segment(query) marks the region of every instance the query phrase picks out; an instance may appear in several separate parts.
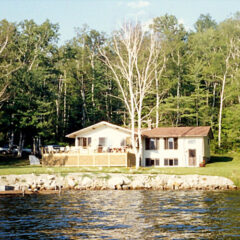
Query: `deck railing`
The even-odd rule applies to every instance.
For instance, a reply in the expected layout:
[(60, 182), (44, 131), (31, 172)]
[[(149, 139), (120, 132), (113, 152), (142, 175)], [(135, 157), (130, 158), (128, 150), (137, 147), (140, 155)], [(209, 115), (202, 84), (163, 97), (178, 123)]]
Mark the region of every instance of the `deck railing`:
[(57, 148), (49, 147), (44, 147), (42, 148), (42, 152), (43, 154), (47, 154), (66, 153), (75, 153), (84, 154), (103, 153), (124, 153), (131, 152), (132, 150), (131, 148), (127, 146), (119, 147), (96, 147), (98, 148), (90, 147), (82, 147), (68, 146), (66, 147), (61, 147)]
[(114, 166), (131, 167), (135, 166), (135, 156), (133, 153), (129, 152), (110, 152), (92, 153), (88, 152), (84, 153), (79, 151), (70, 151), (72, 152), (52, 153), (43, 153), (42, 161), (42, 165), (45, 166), (99, 166), (103, 166), (110, 167)]

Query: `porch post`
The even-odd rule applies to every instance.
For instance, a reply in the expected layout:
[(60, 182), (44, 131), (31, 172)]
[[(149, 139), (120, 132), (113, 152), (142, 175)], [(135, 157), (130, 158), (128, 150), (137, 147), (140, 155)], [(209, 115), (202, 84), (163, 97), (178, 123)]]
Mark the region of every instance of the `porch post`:
[(107, 155), (108, 159), (108, 167), (112, 166), (110, 164), (110, 153), (108, 151)]
[(93, 153), (92, 157), (93, 155), (93, 166), (96, 166), (95, 155), (95, 153)]

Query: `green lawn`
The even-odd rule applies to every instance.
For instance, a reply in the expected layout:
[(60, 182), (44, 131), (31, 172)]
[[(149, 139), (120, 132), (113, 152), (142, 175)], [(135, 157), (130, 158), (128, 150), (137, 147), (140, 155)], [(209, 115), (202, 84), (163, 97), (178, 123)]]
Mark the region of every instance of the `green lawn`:
[(223, 156), (213, 156), (210, 161), (205, 167), (201, 168), (175, 168), (171, 167), (165, 168), (155, 168), (151, 167), (145, 168), (139, 168), (137, 171), (135, 168), (115, 167), (56, 167), (52, 167), (30, 166), (27, 158), (23, 158), (19, 159), (14, 157), (8, 156), (0, 156), (0, 175), (19, 174), (41, 174), (45, 173), (49, 174), (53, 173), (66, 174), (72, 172), (92, 172), (96, 173), (100, 172), (109, 173), (128, 173), (135, 174), (139, 173), (154, 174), (174, 174), (178, 175), (195, 174), (205, 175), (222, 176), (226, 177), (232, 180), (240, 188), (240, 153), (231, 152)]

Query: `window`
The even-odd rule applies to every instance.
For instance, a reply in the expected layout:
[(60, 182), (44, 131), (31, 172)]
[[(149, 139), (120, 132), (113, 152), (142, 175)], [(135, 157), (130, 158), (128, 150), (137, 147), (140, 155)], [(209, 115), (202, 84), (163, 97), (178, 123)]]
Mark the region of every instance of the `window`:
[(104, 137), (99, 137), (99, 146), (106, 146), (106, 138)]
[(131, 137), (127, 137), (126, 140), (126, 146), (131, 147), (132, 146), (131, 141)]
[(171, 138), (164, 138), (164, 149), (178, 149), (178, 138), (174, 138), (170, 137)]
[(121, 141), (120, 145), (124, 147), (125, 145), (126, 147), (126, 138), (123, 138)]
[(178, 166), (178, 159), (176, 158), (172, 159), (164, 159), (164, 166)]
[(78, 146), (86, 147), (91, 146), (91, 137), (86, 138), (84, 137), (78, 137)]
[(145, 149), (148, 150), (155, 150), (159, 149), (159, 138), (146, 138), (145, 141)]
[(146, 160), (146, 166), (151, 166), (151, 159), (150, 158), (146, 158), (145, 162)]
[(91, 146), (92, 139), (90, 138), (92, 137), (88, 137), (88, 146)]
[(150, 158), (146, 158), (146, 166), (160, 166), (160, 162), (159, 158), (153, 158), (155, 159)]
[(178, 159), (174, 159), (174, 166), (178, 166)]

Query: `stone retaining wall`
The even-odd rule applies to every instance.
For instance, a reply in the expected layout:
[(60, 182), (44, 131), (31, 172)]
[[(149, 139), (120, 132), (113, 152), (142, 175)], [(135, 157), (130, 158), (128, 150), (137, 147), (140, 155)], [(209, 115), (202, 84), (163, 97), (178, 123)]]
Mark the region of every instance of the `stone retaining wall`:
[(44, 174), (38, 175), (33, 174), (21, 175), (12, 175), (0, 176), (0, 191), (5, 191), (9, 189), (17, 191), (29, 191), (54, 190), (65, 189), (88, 190), (100, 190), (111, 189), (122, 190), (141, 189), (164, 190), (188, 190), (192, 189), (197, 190), (215, 190), (236, 189), (236, 187), (232, 181), (224, 177), (195, 175), (158, 175), (136, 174), (108, 174), (103, 173), (99, 174), (89, 173), (72, 173), (65, 176)]

